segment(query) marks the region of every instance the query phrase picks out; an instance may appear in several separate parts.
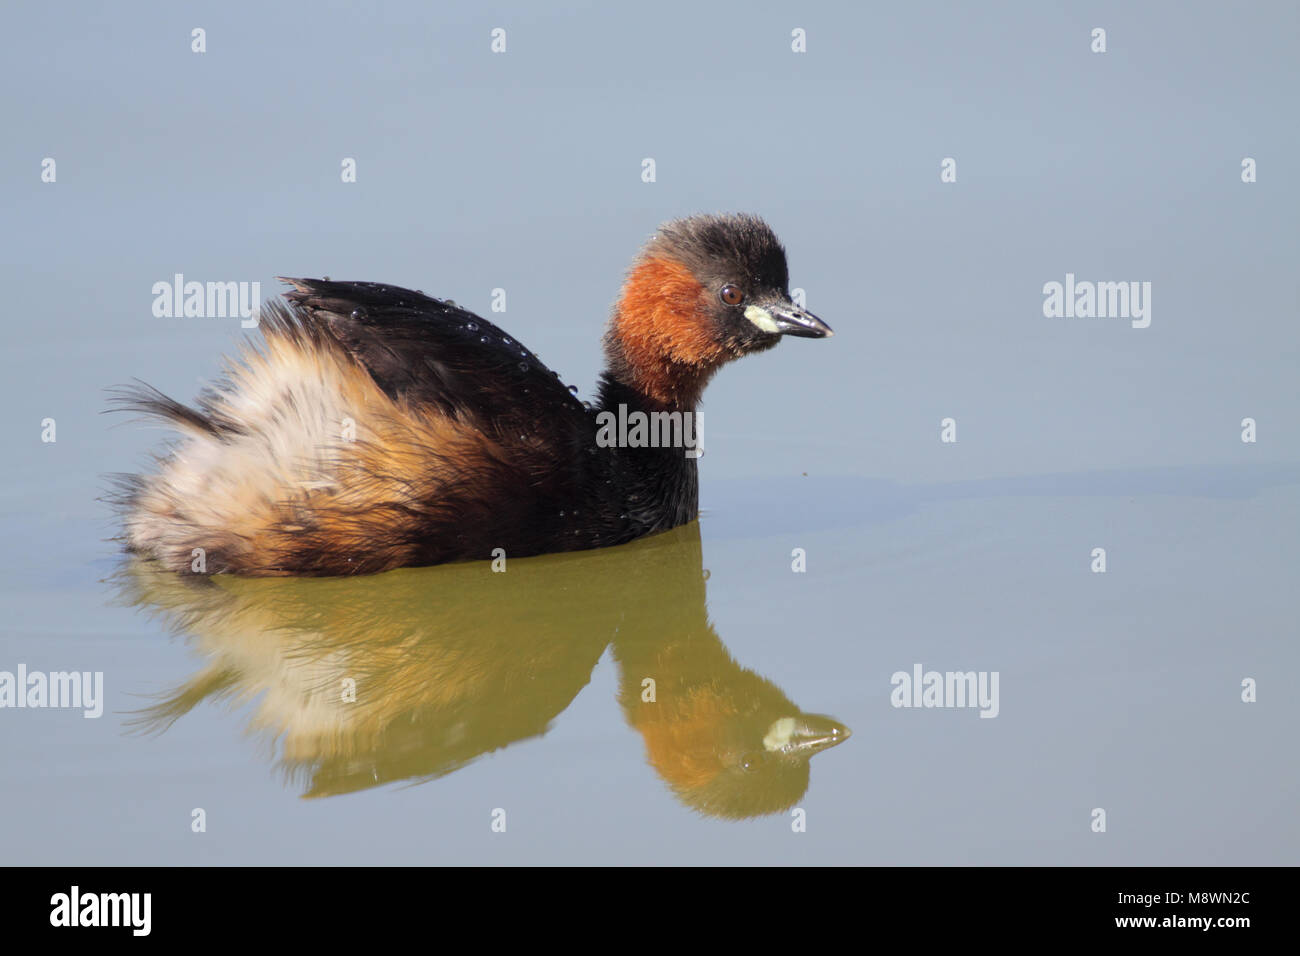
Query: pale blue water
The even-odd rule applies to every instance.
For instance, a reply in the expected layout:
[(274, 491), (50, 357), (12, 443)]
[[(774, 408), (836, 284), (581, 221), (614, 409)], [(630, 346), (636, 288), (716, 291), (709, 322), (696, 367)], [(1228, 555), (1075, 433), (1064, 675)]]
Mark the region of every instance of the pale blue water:
[[(12, 13), (3, 43), (5, 149), (0, 154), (6, 347), (0, 359), (5, 468), (0, 488), (0, 669), (104, 671), (106, 714), (0, 708), (0, 807), (9, 826), (2, 859), (16, 863), (944, 863), (1295, 864), (1300, 846), (1294, 737), (1300, 452), (1294, 155), (1297, 15), (1293, 5), (1100, 5), (1087, 11), (1012, 4), (995, 9), (660, 5), (653, 17), (573, 3), (548, 14), (523, 6), (182, 10), (160, 4), (76, 14), (28, 5)], [(619, 698), (620, 663), (600, 638), (639, 558), (595, 558), (574, 587), (601, 610), (574, 617), (575, 660), (550, 726), (423, 784), (388, 783), (312, 800), (281, 766), (283, 743), (246, 729), (266, 702), (201, 702), (161, 735), (130, 734), (129, 717), (234, 648), (262, 695), (296, 676), (255, 635), (232, 645), (170, 635), (162, 620), (113, 603), (117, 560), (103, 474), (142, 468), (164, 434), (106, 417), (104, 388), (137, 377), (188, 401), (244, 333), (235, 319), (155, 319), (150, 286), (173, 276), (260, 282), (268, 295), (280, 273), (408, 284), (486, 313), (494, 287), (508, 289), (508, 312), (492, 317), (587, 393), (599, 369), (598, 333), (629, 258), (660, 219), (715, 208), (763, 213), (789, 248), (793, 282), (837, 332), (829, 341), (796, 341), (725, 370), (707, 392), (700, 549), (669, 560), (660, 603), (640, 618), (665, 637), (712, 632), (734, 661), (722, 685), (754, 671), (804, 712), (834, 715), (854, 736), (812, 760), (802, 834), (784, 812), (739, 822), (698, 814), (669, 785)], [(1044, 318), (1041, 287), (1070, 273), (1089, 279), (1152, 281), (1152, 321)], [(891, 707), (891, 675), (914, 667), (999, 672), (1000, 713)], [(454, 750), (462, 723), (434, 724), (414, 740)], [(487, 52), (494, 25), (509, 28), (508, 53)], [(1108, 28), (1109, 53), (1088, 52), (1091, 27)], [(567, 616), (518, 623), (563, 636)], [(1241, 157), (1258, 159), (1259, 182), (1240, 182)], [(208, 53), (189, 52), (189, 31), (207, 28)], [(939, 183), (943, 157), (958, 158), (958, 182)], [(808, 53), (789, 52), (793, 27), (808, 29)], [(345, 156), (358, 159), (358, 183), (338, 181)], [(57, 183), (39, 181), (43, 157), (57, 158)], [(640, 182), (643, 157), (657, 158), (658, 182)], [(940, 419), (952, 416), (959, 441), (940, 443)], [(1244, 417), (1258, 422), (1258, 442), (1239, 440)], [(1107, 573), (1090, 571), (1095, 547), (1107, 549)], [(41, 442), (42, 419), (57, 420), (57, 442)], [(1091, 832), (1093, 808), (1106, 809), (1107, 832)], [(207, 832), (191, 832), (192, 809), (206, 810)], [(508, 811), (506, 833), (491, 831), (493, 809)], [(805, 549), (807, 572), (791, 571), (792, 549)], [(1245, 678), (1258, 681), (1257, 702), (1240, 699)]]

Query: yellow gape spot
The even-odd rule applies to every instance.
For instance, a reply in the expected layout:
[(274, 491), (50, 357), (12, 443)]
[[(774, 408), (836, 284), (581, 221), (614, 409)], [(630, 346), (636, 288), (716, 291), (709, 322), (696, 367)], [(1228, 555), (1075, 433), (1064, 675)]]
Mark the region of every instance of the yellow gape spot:
[(744, 316), (761, 330), (771, 333), (777, 333), (779, 329), (774, 319), (768, 311), (760, 307), (751, 305), (745, 309)]
[(784, 717), (773, 722), (763, 740), (764, 748), (770, 752), (784, 750), (789, 744), (796, 726), (795, 718), (789, 717)]

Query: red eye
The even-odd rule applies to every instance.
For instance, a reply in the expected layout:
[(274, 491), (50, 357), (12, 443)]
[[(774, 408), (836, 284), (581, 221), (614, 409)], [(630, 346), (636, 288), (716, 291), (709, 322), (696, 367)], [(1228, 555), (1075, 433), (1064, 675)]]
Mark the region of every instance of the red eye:
[(740, 288), (734, 285), (728, 284), (723, 287), (720, 292), (720, 298), (725, 304), (733, 306), (739, 305), (744, 300), (744, 295)]

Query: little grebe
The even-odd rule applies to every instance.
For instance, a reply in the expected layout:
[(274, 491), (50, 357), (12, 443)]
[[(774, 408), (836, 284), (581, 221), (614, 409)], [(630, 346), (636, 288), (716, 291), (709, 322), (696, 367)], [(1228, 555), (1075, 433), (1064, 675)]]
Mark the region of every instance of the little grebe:
[(126, 477), (121, 499), (127, 547), (174, 570), (268, 575), (342, 575), (372, 573), (406, 566), (611, 546), (683, 524), (697, 517), (697, 467), (687, 432), (709, 377), (729, 360), (773, 347), (783, 335), (827, 337), (832, 329), (790, 300), (785, 252), (766, 222), (749, 215), (694, 216), (662, 225), (632, 264), (603, 338), (607, 363), (593, 404), (583, 404), (537, 357), (490, 322), (448, 301), (378, 283), (288, 279), (294, 290), (261, 310), (262, 347), (246, 349), (219, 384), (189, 408), (148, 387), (131, 389), (118, 404), (165, 419), (183, 433), (154, 475)]

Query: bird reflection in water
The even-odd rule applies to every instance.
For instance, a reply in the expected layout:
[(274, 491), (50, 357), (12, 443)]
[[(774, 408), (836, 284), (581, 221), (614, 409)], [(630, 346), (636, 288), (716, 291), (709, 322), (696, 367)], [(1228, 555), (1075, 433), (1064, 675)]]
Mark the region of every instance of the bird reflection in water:
[(255, 579), (177, 575), (138, 558), (125, 565), (118, 578), (125, 602), (152, 610), (207, 658), (204, 668), (135, 717), (139, 727), (160, 732), (205, 699), (250, 705), (249, 731), (278, 741), (277, 763), (308, 798), (342, 794), (396, 781), (423, 782), (449, 774), (486, 753), (544, 733), (589, 681), (594, 667), (611, 644), (620, 672), (619, 700), (627, 722), (643, 737), (647, 759), (681, 802), (707, 815), (738, 819), (780, 812), (796, 804), (808, 787), (811, 756), (848, 738), (850, 730), (830, 717), (805, 713), (768, 680), (734, 662), (708, 620), (698, 521), (617, 548), (509, 560), (505, 573), (494, 573), (488, 561), (403, 570), (365, 578)]

